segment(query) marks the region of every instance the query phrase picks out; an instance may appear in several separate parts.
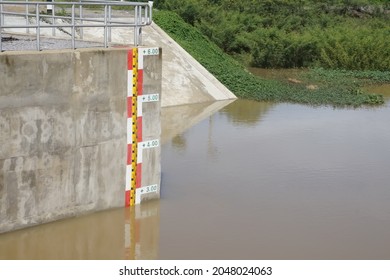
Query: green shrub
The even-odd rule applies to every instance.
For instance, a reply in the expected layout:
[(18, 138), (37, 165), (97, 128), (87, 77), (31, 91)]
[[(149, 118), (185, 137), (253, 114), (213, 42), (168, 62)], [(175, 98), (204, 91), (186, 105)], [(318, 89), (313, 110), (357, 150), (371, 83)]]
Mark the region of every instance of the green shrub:
[(241, 98), (251, 99), (261, 101), (291, 102), (315, 105), (350, 106), (372, 105), (383, 104), (383, 98), (378, 95), (369, 95), (359, 92), (358, 85), (350, 86), (351, 82), (349, 79), (351, 75), (343, 75), (336, 72), (332, 74), (344, 82), (334, 83), (335, 78), (331, 76), (326, 76), (326, 71), (322, 69), (317, 71), (310, 71), (311, 75), (306, 78), (311, 81), (321, 82), (318, 90), (311, 90), (306, 88), (306, 83), (298, 84), (291, 84), (279, 81), (262, 79), (253, 75), (244, 68), (244, 66), (222, 51), (218, 46), (213, 43), (196, 28), (186, 23), (175, 13), (166, 11), (156, 11), (154, 17), (155, 22), (163, 29), (178, 43), (185, 49), (220, 81), (235, 94)]
[(289, 0), (189, 0), (185, 1), (173, 0), (156, 1), (158, 8), (173, 11), (178, 14), (188, 23), (196, 27), (206, 36), (228, 54), (239, 58), (246, 57), (245, 61), (253, 66), (274, 68), (283, 67), (295, 67), (318, 66), (329, 68), (338, 68), (360, 70), (390, 70), (389, 40), (390, 34), (390, 0), (330, 0), (320, 1), (298, 0), (293, 1)]

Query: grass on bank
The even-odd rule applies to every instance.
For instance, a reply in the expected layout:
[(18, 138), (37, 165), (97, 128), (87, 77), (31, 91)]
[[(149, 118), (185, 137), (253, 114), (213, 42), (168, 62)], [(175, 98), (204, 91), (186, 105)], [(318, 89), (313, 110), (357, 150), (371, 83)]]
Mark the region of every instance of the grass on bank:
[(373, 70), (390, 71), (390, 49), (389, 45), (390, 25), (390, 0), (325, 0), (321, 1), (305, 0), (242, 0), (238, 1), (230, 0), (160, 0), (155, 2), (155, 7), (161, 10), (172, 11), (179, 15), (183, 20), (196, 28), (226, 53), (248, 66), (264, 68), (282, 68), (323, 67), (328, 69)]
[[(290, 84), (292, 83), (273, 80), (266, 80), (253, 75), (241, 64), (225, 53), (219, 48), (204, 36), (194, 27), (186, 23), (175, 13), (168, 11), (154, 11), (154, 21), (178, 43), (230, 90), (240, 98), (250, 99), (260, 101), (288, 102), (315, 105), (350, 106), (356, 107), (364, 105), (377, 105), (385, 103), (382, 95), (368, 94), (362, 92), (361, 87), (365, 84), (375, 82), (378, 77), (377, 82), (389, 82), (390, 72), (369, 72), (349, 71), (346, 73), (321, 69), (313, 69), (308, 73), (301, 77), (302, 83)], [(308, 89), (307, 84), (317, 83), (315, 89)]]

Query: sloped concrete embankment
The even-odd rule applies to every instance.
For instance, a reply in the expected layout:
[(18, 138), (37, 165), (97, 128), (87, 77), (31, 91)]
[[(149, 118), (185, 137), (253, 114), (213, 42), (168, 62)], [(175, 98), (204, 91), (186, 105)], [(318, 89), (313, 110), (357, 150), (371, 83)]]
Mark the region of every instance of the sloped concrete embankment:
[(90, 49), (75, 51), (17, 52), (0, 54), (0, 232), (7, 231), (60, 219), (88, 212), (124, 206), (125, 167), (126, 161), (126, 137), (127, 49)]

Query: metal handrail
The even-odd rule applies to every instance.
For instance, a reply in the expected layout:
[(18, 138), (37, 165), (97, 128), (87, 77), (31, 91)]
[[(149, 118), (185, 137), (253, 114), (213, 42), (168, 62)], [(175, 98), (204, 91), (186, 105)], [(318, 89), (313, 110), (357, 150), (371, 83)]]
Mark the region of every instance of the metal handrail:
[[(117, 27), (130, 27), (134, 28), (134, 45), (139, 46), (142, 42), (142, 27), (152, 23), (152, 15), (153, 1), (146, 2), (128, 2), (89, 0), (81, 0), (78, 2), (54, 2), (6, 1), (0, 0), (0, 39), (3, 34), (3, 29), (7, 28), (18, 29), (26, 29), (26, 33), (30, 33), (30, 29), (35, 29), (36, 33), (36, 46), (37, 50), (41, 50), (40, 45), (41, 29), (46, 28), (52, 28), (52, 36), (56, 36), (56, 29), (71, 28), (71, 34), (72, 48), (76, 49), (76, 29), (80, 30), (80, 39), (83, 39), (83, 28), (89, 27), (96, 28), (104, 28), (104, 47), (108, 47), (108, 42), (111, 42), (111, 29)], [(132, 17), (126, 18), (129, 21), (119, 21), (112, 17), (112, 7), (129, 7)], [(84, 15), (84, 9), (89, 7), (94, 8), (99, 7), (103, 8), (103, 13), (99, 18)], [(7, 16), (25, 17), (25, 24), (9, 24), (5, 21)], [(11, 12), (5, 10), (6, 5), (25, 6), (25, 12)], [(39, 12), (44, 9), (51, 7), (51, 12), (43, 13)], [(0, 40), (0, 51), (3, 51), (2, 44), (2, 40)], [(41, 21), (48, 23), (48, 25), (42, 25)], [(35, 12), (30, 11), (35, 8)], [(57, 8), (61, 8), (60, 13)], [(30, 22), (35, 19), (35, 23)], [(58, 20), (63, 20), (59, 24)], [(62, 14), (66, 11), (66, 15)]]

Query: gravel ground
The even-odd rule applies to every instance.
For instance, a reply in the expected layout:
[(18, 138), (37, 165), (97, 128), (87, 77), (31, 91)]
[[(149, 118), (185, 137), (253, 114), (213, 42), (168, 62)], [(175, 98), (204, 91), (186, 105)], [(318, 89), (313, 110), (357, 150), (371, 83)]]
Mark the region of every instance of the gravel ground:
[[(37, 43), (35, 34), (30, 35), (10, 33), (5, 33), (3, 30), (1, 41), (1, 51), (18, 51), (33, 50), (37, 50)], [(40, 50), (61, 49), (72, 49), (72, 43), (69, 35), (68, 39), (62, 37), (67, 37), (63, 32), (61, 37), (45, 37), (43, 34), (40, 38)], [(76, 48), (104, 47), (103, 37), (101, 42), (94, 42), (82, 40), (76, 40)], [(84, 15), (90, 17), (101, 17), (101, 11), (88, 11), (88, 9), (84, 9)], [(126, 11), (116, 11), (112, 10), (113, 17), (129, 17), (130, 13)], [(48, 24), (42, 21), (41, 24), (43, 25)], [(61, 33), (61, 31), (57, 28), (57, 32)], [(25, 20), (22, 17), (21, 19), (23, 21)], [(23, 22), (21, 22), (21, 24), (26, 24)], [(17, 25), (17, 20), (16, 23), (12, 23)], [(7, 32), (13, 32), (12, 30)]]
[[(35, 36), (28, 37), (30, 36), (2, 34), (2, 51), (12, 51), (33, 50), (37, 50), (37, 42)], [(72, 49), (72, 44), (71, 40), (63, 39), (46, 38), (40, 37), (40, 50), (59, 49)], [(104, 42), (92, 42), (76, 40), (76, 48), (104, 47)]]

